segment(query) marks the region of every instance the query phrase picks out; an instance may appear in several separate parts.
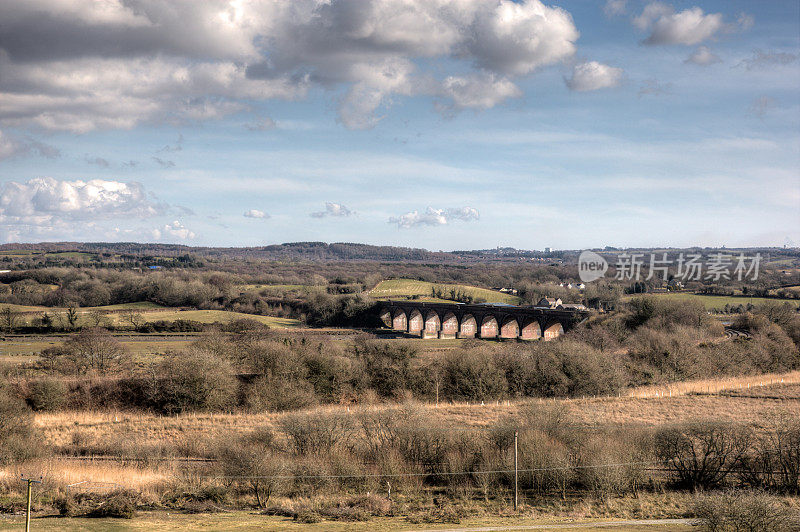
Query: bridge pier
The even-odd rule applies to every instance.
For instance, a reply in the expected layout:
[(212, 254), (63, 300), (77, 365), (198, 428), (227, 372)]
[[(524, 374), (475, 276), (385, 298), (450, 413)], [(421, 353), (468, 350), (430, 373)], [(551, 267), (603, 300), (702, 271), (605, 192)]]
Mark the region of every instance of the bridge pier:
[(590, 314), (586, 311), (567, 309), (552, 309), (537, 307), (516, 307), (485, 305), (468, 305), (453, 303), (433, 303), (409, 301), (387, 301), (379, 311), (379, 317), (386, 326), (419, 338), (459, 339), (474, 338), (530, 341), (539, 339), (549, 341), (562, 335), (568, 329)]

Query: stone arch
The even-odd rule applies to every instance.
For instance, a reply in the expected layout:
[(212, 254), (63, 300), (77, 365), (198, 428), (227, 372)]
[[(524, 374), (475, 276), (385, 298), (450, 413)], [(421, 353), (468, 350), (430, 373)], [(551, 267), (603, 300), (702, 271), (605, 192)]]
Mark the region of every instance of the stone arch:
[(424, 326), (424, 322), (423, 317), (418, 309), (413, 309), (409, 315), (408, 320), (408, 333), (419, 333), (423, 330)]
[(544, 340), (551, 340), (556, 338), (564, 334), (564, 330), (563, 325), (559, 322), (552, 322), (544, 329), (543, 336)]
[(458, 320), (454, 313), (449, 311), (444, 314), (441, 324), (441, 330), (442, 336), (455, 337), (459, 330), (459, 325)]
[(467, 314), (462, 317), (459, 327), (459, 337), (466, 338), (474, 338), (477, 333), (477, 322), (475, 318), (472, 314)]
[(525, 340), (533, 340), (540, 339), (542, 336), (541, 327), (538, 321), (532, 319), (526, 321), (521, 331), (520, 337)]
[(392, 329), (397, 330), (406, 331), (408, 326), (406, 313), (402, 309), (396, 310), (392, 319)]
[(480, 335), (481, 338), (495, 338), (498, 336), (499, 330), (498, 322), (494, 315), (485, 315), (481, 322)]
[(380, 318), (381, 321), (386, 327), (391, 328), (393, 327), (393, 320), (392, 314), (390, 309), (385, 307), (381, 309)]
[(438, 336), (438, 333), (441, 328), (441, 321), (438, 314), (434, 311), (429, 311), (425, 319), (424, 326), (424, 335), (427, 337), (434, 337)]
[(519, 335), (519, 324), (517, 320), (513, 317), (508, 317), (504, 319), (500, 328), (500, 338), (517, 338)]

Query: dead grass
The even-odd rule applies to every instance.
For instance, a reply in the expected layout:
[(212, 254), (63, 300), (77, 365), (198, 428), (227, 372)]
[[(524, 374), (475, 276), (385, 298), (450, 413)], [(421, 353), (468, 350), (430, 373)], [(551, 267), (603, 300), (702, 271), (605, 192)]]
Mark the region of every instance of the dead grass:
[[(760, 384), (763, 377), (738, 378), (684, 384), (686, 393), (640, 395), (575, 399), (528, 399), (520, 401), (498, 401), (486, 403), (442, 403), (438, 405), (418, 404), (432, 421), (454, 427), (484, 427), (531, 404), (562, 405), (576, 424), (594, 425), (607, 423), (627, 425), (648, 425), (710, 418), (736, 421), (758, 425), (786, 414), (800, 417), (800, 400), (775, 401), (767, 392), (764, 397), (728, 395), (732, 389), (747, 390), (747, 385)], [(165, 440), (176, 441), (183, 440), (199, 442), (213, 437), (242, 435), (264, 426), (273, 426), (287, 414), (271, 413), (189, 413), (166, 417), (147, 413), (112, 411), (63, 411), (54, 413), (36, 413), (35, 424), (52, 446), (68, 445), (77, 431), (85, 437), (110, 440), (128, 437), (136, 440), (138, 444), (156, 446)], [(342, 412), (356, 414), (362, 411), (403, 409), (404, 405), (392, 404), (346, 406), (328, 405), (315, 408), (314, 412)], [(780, 386), (780, 381), (798, 381), (800, 371), (772, 376), (773, 386)], [(724, 385), (726, 394), (690, 395), (690, 390), (722, 390)], [(770, 390), (769, 380), (765, 380), (763, 390)]]

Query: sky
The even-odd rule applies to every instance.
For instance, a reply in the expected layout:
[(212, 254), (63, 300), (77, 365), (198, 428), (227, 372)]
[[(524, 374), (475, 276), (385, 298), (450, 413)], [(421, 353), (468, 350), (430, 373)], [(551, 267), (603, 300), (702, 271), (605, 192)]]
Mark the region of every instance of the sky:
[(446, 250), (502, 247), (572, 249), (607, 246), (800, 246), (800, 4), (796, 0), (656, 2), (630, 0), (541, 2), (537, 0), (240, 0), (205, 2), (191, 0), (28, 0), (0, 3), (0, 242), (85, 241), (136, 241), (208, 246), (255, 246), (294, 241), (356, 242)]

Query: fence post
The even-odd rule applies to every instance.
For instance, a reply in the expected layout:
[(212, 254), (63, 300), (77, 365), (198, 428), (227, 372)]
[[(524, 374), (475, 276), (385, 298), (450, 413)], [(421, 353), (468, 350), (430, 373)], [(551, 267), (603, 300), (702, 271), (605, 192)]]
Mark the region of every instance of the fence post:
[(41, 479), (39, 480), (35, 480), (31, 478), (26, 478), (23, 476), (20, 480), (27, 482), (27, 499), (26, 522), (26, 532), (30, 531), (31, 508), (32, 486), (33, 483), (41, 483)]
[(514, 511), (516, 512), (518, 508), (518, 431), (515, 430), (514, 437)]

